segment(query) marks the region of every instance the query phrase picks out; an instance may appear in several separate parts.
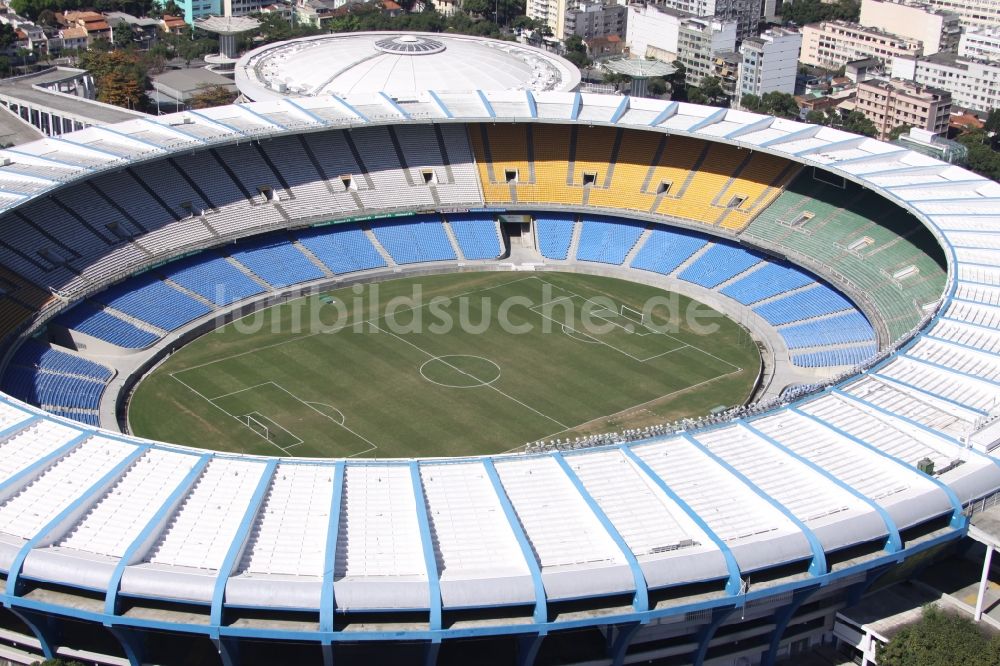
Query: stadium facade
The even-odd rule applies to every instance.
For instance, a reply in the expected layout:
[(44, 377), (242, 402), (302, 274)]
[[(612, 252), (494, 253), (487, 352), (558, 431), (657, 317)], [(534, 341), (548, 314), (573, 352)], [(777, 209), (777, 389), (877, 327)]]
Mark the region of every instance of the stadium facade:
[[(927, 228), (946, 253), (945, 289), (913, 312), (891, 317), (853, 276), (824, 270), (825, 259), (801, 254), (811, 270), (843, 288), (876, 325), (881, 353), (856, 371), (791, 400), (645, 442), (529, 455), (417, 460), (294, 460), (206, 452), (98, 430), (6, 398), (0, 405), (0, 571), (4, 571), (0, 656), (21, 660), (30, 654), (72, 656), (102, 663), (353, 663), (374, 658), (393, 663), (595, 663), (714, 663), (772, 663), (828, 636), (833, 614), (876, 586), (902, 578), (958, 543), (968, 532), (968, 507), (997, 495), (1000, 469), (989, 451), (1000, 372), (1000, 184), (910, 151), (836, 130), (753, 114), (679, 103), (579, 93), (426, 92), (407, 100), (378, 95), (270, 100), (98, 127), (1, 151), (0, 206), (9, 231), (0, 247), (7, 341), (46, 330), (66, 309), (130, 275), (175, 258), (265, 232), (417, 212), (502, 214), (596, 212), (641, 219), (644, 244), (660, 229), (685, 229), (736, 242), (790, 179), (789, 164), (825, 181), (884, 198), (888, 216), (910, 214)], [(631, 178), (622, 149), (637, 136), (650, 148), (648, 184)], [(664, 176), (652, 167), (691, 141), (700, 146), (682, 178)], [(588, 158), (579, 134), (595, 127), (612, 134), (604, 163)], [(566, 132), (572, 168), (538, 158), (558, 132)], [(916, 256), (883, 280), (902, 285), (922, 265)], [(742, 179), (748, 189), (734, 206), (719, 197)], [(212, 175), (226, 172), (237, 198), (227, 200)], [(918, 326), (899, 335), (892, 322), (915, 318)], [(754, 250), (790, 256), (764, 239)], [(789, 230), (803, 223), (791, 209), (783, 220)], [(723, 156), (732, 149), (743, 155), (739, 168)], [(880, 232), (873, 222), (863, 234), (877, 244)], [(84, 229), (105, 241), (83, 244)], [(90, 323), (114, 314), (89, 312)]]

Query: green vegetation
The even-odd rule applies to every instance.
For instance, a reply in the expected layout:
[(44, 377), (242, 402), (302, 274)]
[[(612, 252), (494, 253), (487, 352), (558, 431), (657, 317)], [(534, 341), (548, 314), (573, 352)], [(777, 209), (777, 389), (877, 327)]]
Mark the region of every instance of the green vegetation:
[(872, 137), (876, 136), (878, 132), (872, 121), (859, 111), (851, 111), (843, 116), (835, 110), (825, 111), (810, 111), (806, 116), (806, 121), (810, 123), (824, 125), (854, 133)]
[(208, 85), (203, 87), (196, 93), (191, 96), (189, 104), (192, 109), (201, 109), (230, 104), (234, 102), (237, 97), (237, 93), (221, 85)]
[[(355, 305), (356, 290), (344, 288), (283, 304), (208, 333), (171, 357), (138, 385), (128, 414), (134, 434), (207, 448), (265, 454), (380, 457), (498, 453), (541, 438), (575, 436), (669, 421), (746, 401), (761, 364), (756, 346), (741, 327), (705, 306), (655, 288), (604, 277), (556, 273), (534, 276), (489, 272), (397, 279), (366, 288), (364, 305)], [(586, 327), (580, 317), (585, 303), (602, 297), (610, 300), (592, 321), (602, 328)], [(641, 309), (654, 296), (673, 301), (650, 310), (648, 320), (619, 306)], [(640, 322), (676, 323), (668, 333), (654, 331)], [(392, 299), (411, 296), (420, 289), (422, 307)], [(698, 335), (696, 323), (719, 326), (715, 333)], [(446, 316), (457, 324), (450, 329), (436, 325)], [(501, 321), (531, 329), (525, 332), (501, 325)], [(701, 314), (692, 326), (688, 311)], [(346, 316), (338, 318), (338, 302), (343, 304)]]
[(798, 106), (792, 94), (777, 92), (768, 92), (761, 96), (750, 94), (742, 96), (741, 104), (747, 111), (771, 115), (782, 118), (797, 119), (799, 112)]
[[(968, 148), (967, 167), (976, 173), (1000, 182), (1000, 134), (995, 130), (990, 134), (987, 129), (970, 131), (957, 136), (957, 141)], [(1000, 111), (994, 110), (990, 115), (990, 119), (995, 119), (1000, 125)]]
[(932, 606), (925, 606), (920, 621), (903, 629), (885, 646), (878, 650), (877, 659), (880, 666), (994, 666), (1000, 663), (1000, 636), (987, 637), (968, 619)]
[(841, 19), (847, 21), (858, 22), (860, 15), (860, 0), (838, 0), (833, 3), (827, 3), (822, 0), (795, 0), (795, 2), (784, 2), (781, 7), (781, 17), (786, 21), (790, 21), (800, 25), (804, 25), (821, 21)]

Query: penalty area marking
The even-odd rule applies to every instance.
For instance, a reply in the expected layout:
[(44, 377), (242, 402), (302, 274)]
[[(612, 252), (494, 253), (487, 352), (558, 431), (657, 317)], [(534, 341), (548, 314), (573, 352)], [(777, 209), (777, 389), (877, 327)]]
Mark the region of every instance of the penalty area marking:
[[(420, 366), (419, 371), (422, 378), (433, 384), (448, 388), (455, 388), (462, 389), (489, 386), (500, 378), (501, 374), (501, 370), (498, 364), (488, 359), (481, 356), (471, 355), (444, 355), (433, 357), (426, 361)], [(425, 372), (425, 367), (434, 363), (440, 363), (477, 383), (467, 385), (449, 384), (435, 380), (427, 376)], [(482, 361), (494, 367), (496, 371), (495, 376), (487, 381), (467, 371), (457, 367), (454, 363), (448, 361), (445, 359), (458, 359), (461, 358), (470, 358)]]

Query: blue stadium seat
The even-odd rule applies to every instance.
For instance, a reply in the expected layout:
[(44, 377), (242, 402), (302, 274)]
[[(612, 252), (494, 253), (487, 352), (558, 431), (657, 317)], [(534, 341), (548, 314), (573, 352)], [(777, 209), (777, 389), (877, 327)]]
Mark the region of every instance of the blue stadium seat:
[(670, 229), (662, 227), (654, 227), (651, 232), (631, 263), (632, 268), (668, 275), (707, 243), (707, 238), (699, 234), (678, 229)]
[(362, 229), (352, 223), (343, 225), (333, 225), (297, 231), (296, 235), (299, 241), (334, 273), (343, 274), (383, 267), (387, 264)]
[(566, 260), (572, 239), (575, 220), (575, 215), (563, 215), (547, 213), (534, 219), (540, 254), (545, 257), (558, 260)]
[(157, 335), (139, 328), (132, 324), (107, 313), (87, 303), (81, 303), (56, 319), (55, 323), (84, 333), (122, 347), (135, 349), (144, 348), (154, 343), (159, 339)]
[(791, 349), (828, 345), (867, 342), (874, 342), (876, 338), (875, 331), (863, 314), (855, 310), (841, 315), (811, 322), (806, 322), (777, 329)]
[(278, 288), (322, 278), (325, 274), (284, 237), (270, 237), (241, 244), (228, 254), (248, 268), (256, 275), (268, 283)]
[(854, 309), (853, 304), (833, 289), (821, 284), (816, 286), (752, 308), (760, 315), (771, 324), (777, 326), (837, 312)]
[(678, 275), (680, 279), (709, 288), (713, 288), (761, 262), (762, 256), (737, 246), (717, 242), (688, 266)]
[(172, 281), (218, 305), (223, 306), (265, 292), (263, 288), (225, 259), (213, 252), (205, 252), (192, 257), (168, 264), (160, 269), (160, 273)]
[(171, 287), (153, 275), (145, 274), (129, 279), (97, 295), (94, 299), (121, 312), (168, 331), (174, 330), (198, 317), (211, 312), (209, 307), (184, 293)]
[(722, 289), (721, 293), (732, 298), (745, 305), (751, 304), (777, 295), (784, 292), (803, 287), (814, 282), (812, 277), (796, 268), (775, 263), (770, 263)]
[(3, 387), (5, 392), (28, 403), (40, 406), (58, 406), (67, 408), (98, 409), (101, 396), (106, 386), (103, 382), (95, 381), (78, 377), (11, 366), (4, 375)]
[(792, 361), (794, 365), (812, 368), (834, 366), (855, 366), (874, 356), (877, 352), (876, 344), (866, 345), (792, 355)]
[(440, 219), (437, 215), (422, 215), (381, 221), (372, 224), (372, 230), (379, 242), (398, 264), (403, 264), (436, 261), (457, 260), (457, 257)]
[(472, 260), (481, 259), (494, 259), (500, 256), (502, 250), (495, 220), (487, 214), (465, 213), (447, 214), (447, 219), (462, 252), (466, 259)]
[(577, 260), (621, 265), (645, 229), (647, 223), (614, 218), (588, 217), (582, 219), (582, 227), (577, 252)]
[(110, 380), (113, 374), (112, 370), (98, 363), (30, 341), (20, 347), (11, 360), (12, 365), (86, 377), (100, 381)]

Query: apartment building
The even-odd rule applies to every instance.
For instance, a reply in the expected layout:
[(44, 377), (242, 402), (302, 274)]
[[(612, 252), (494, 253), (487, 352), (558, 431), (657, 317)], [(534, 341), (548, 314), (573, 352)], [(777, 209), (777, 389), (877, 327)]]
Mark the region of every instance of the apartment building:
[(802, 41), (802, 34), (797, 31), (780, 28), (773, 28), (763, 32), (760, 36), (744, 40), (739, 49), (741, 56), (738, 74), (737, 95), (737, 104), (744, 94), (761, 95), (768, 92), (794, 93), (798, 65), (797, 61)]
[(859, 23), (863, 26), (887, 31), (922, 42), (924, 55), (940, 52), (956, 52), (962, 31), (958, 14), (938, 9), (926, 4), (908, 4), (894, 0), (862, 0)]
[(805, 25), (802, 30), (802, 43), (799, 59), (804, 64), (833, 69), (837, 69), (851, 61), (872, 58), (888, 64), (895, 56), (923, 56), (923, 45), (920, 40), (844, 21), (837, 20)]
[(858, 84), (856, 95), (856, 109), (872, 121), (878, 131), (877, 138), (887, 140), (893, 129), (902, 125), (914, 127), (942, 135), (947, 132), (952, 102), (951, 94), (946, 91), (920, 85), (911, 81), (872, 79)]
[(924, 58), (912, 58), (898, 57), (893, 59), (891, 69), (893, 77), (913, 81), (918, 84), (942, 89), (950, 92), (954, 104), (973, 110), (987, 112), (995, 108), (1000, 108), (1000, 61), (968, 58), (964, 58), (955, 54), (938, 53)]

